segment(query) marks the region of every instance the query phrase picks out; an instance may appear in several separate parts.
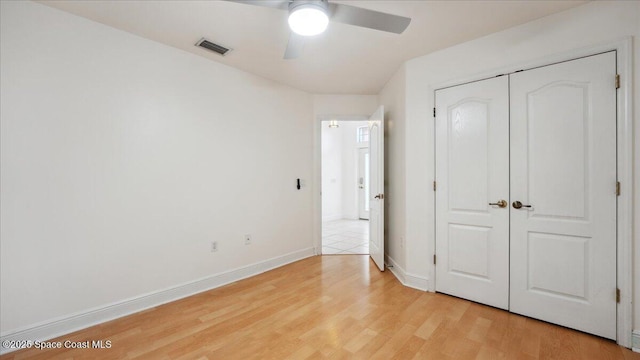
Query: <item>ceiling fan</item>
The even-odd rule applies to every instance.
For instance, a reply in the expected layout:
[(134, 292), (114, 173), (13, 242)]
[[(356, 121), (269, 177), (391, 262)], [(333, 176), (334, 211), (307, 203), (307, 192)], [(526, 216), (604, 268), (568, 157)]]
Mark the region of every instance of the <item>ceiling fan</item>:
[(325, 31), (330, 20), (333, 21), (392, 33), (401, 34), (408, 26), (411, 21), (411, 18), (366, 9), (348, 5), (330, 3), (326, 0), (226, 0), (233, 2), (267, 7), (289, 11), (289, 16), (288, 20), (291, 32), (286, 50), (283, 59), (292, 59), (300, 57), (306, 37), (317, 35)]

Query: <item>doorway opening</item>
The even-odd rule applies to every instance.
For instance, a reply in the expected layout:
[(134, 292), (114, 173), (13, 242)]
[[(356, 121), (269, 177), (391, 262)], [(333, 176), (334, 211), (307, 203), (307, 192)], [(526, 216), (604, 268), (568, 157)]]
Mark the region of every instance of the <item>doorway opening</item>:
[(328, 120), (321, 122), (321, 154), (322, 232), (321, 236), (322, 248), (322, 254), (327, 255), (338, 254), (343, 255), (348, 254), (369, 255), (369, 247), (369, 132), (368, 121), (356, 120)]

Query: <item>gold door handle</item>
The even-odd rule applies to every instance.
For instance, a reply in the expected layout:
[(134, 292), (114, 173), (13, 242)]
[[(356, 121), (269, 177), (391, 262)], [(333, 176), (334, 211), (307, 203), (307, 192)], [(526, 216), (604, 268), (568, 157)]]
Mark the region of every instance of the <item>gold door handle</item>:
[(499, 200), (498, 202), (494, 203), (489, 203), (489, 205), (495, 205), (501, 207), (499, 208), (503, 208), (507, 207), (508, 204), (507, 201), (503, 200)]

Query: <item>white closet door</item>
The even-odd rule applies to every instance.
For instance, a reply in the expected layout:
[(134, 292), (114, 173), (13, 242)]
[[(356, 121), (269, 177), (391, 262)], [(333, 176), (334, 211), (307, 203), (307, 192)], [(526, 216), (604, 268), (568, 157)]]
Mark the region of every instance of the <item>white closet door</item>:
[(508, 309), (509, 259), (509, 182), (509, 154), (508, 77), (504, 76), (453, 87), (436, 91), (436, 179), (437, 183), (436, 200), (436, 291), (453, 295), (504, 309)]
[[(611, 52), (543, 67), (511, 75), (511, 219), (511, 254), (510, 307), (511, 311), (612, 339), (616, 339), (616, 193), (616, 93), (614, 82), (616, 71), (615, 52)], [(516, 206), (516, 201), (522, 202), (523, 207)]]

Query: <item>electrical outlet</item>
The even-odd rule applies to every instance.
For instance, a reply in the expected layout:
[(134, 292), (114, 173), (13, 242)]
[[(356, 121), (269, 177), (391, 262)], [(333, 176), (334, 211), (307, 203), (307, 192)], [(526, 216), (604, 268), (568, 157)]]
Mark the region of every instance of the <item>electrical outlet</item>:
[(251, 235), (250, 234), (246, 234), (244, 237), (245, 246), (246, 245), (250, 245), (252, 241)]
[(212, 243), (211, 241), (211, 252), (217, 252), (218, 250), (218, 246), (217, 241), (213, 241)]

